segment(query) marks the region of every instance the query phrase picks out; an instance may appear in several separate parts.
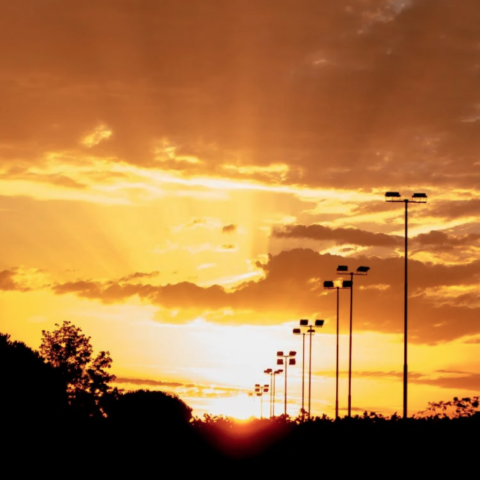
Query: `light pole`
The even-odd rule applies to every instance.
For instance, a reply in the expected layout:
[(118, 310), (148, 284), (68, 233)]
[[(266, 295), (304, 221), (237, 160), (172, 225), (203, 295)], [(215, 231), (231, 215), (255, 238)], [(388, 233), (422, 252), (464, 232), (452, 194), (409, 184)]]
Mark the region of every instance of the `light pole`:
[(325, 320), (315, 320), (315, 324), (309, 325), (308, 319), (300, 319), (300, 327), (305, 327), (308, 329), (306, 331), (302, 331), (302, 328), (295, 328), (293, 331), (294, 334), (302, 334), (303, 338), (303, 346), (302, 351), (303, 355), (302, 372), (302, 417), (304, 414), (304, 375), (305, 353), (305, 335), (309, 335), (309, 378), (308, 401), (308, 415), (310, 418), (311, 406), (311, 373), (312, 351), (312, 336), (316, 331), (314, 327), (319, 328), (323, 326)]
[(403, 202), (405, 206), (404, 215), (405, 231), (404, 246), (405, 250), (404, 257), (404, 357), (403, 380), (403, 418), (406, 419), (408, 415), (408, 351), (407, 347), (408, 341), (408, 207), (409, 203), (427, 203), (427, 195), (424, 193), (414, 193), (411, 199), (406, 198), (402, 198), (399, 192), (385, 192), (385, 198), (387, 202), (398, 203)]
[(260, 418), (263, 418), (263, 394), (265, 394), (269, 392), (269, 385), (267, 384), (263, 385), (263, 386), (259, 384), (255, 384), (255, 394), (260, 397), (261, 401), (260, 406), (260, 414), (261, 412)]
[(275, 376), (279, 374), (283, 373), (283, 369), (280, 369), (276, 370), (272, 373), (273, 377), (273, 383), (272, 402), (272, 416), (275, 417), (275, 403), (276, 387)]
[(272, 408), (273, 390), (272, 386), (273, 384), (273, 377), (274, 373), (272, 369), (271, 368), (267, 368), (269, 369), (264, 370), (264, 373), (270, 376), (270, 419), (272, 416)]
[(339, 418), (338, 409), (339, 411), (339, 289), (349, 288), (351, 287), (341, 287), (334, 285), (334, 281), (324, 281), (323, 285), (325, 289), (337, 289), (336, 301), (337, 299), (336, 310), (336, 383), (335, 418)]
[(352, 366), (352, 343), (353, 321), (353, 279), (354, 275), (366, 275), (371, 268), (367, 266), (359, 266), (356, 272), (349, 272), (348, 266), (344, 265), (339, 265), (337, 268), (337, 274), (344, 275), (350, 275), (351, 279), (348, 281), (342, 281), (342, 288), (350, 288), (350, 321), (349, 344), (349, 363), (348, 386), (348, 417), (351, 418), (351, 388)]
[(302, 335), (302, 405), (301, 410), (302, 418), (303, 418), (305, 414), (304, 401), (304, 396), (305, 364), (305, 337), (306, 333), (302, 332), (300, 328), (294, 328), (292, 333), (297, 335), (300, 334)]
[(284, 399), (284, 415), (287, 415), (287, 377), (288, 365), (292, 366), (296, 364), (295, 355), (296, 357), (296, 351), (291, 351), (285, 355), (283, 351), (277, 351), (277, 365), (285, 365), (285, 376)]

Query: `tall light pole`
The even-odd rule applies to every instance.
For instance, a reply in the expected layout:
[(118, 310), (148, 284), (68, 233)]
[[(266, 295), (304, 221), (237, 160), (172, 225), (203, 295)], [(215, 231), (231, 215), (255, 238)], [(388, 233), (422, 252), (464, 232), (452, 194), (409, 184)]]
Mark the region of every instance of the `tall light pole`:
[(339, 290), (345, 287), (336, 286), (333, 281), (324, 281), (323, 285), (325, 289), (336, 289), (337, 292), (336, 297), (337, 304), (336, 302), (336, 384), (335, 407), (335, 418), (339, 418), (339, 356)]
[(351, 418), (351, 389), (352, 367), (352, 344), (353, 322), (353, 277), (356, 275), (367, 275), (367, 273), (371, 268), (367, 266), (359, 266), (356, 272), (349, 272), (348, 266), (344, 265), (339, 265), (337, 268), (337, 274), (344, 275), (350, 275), (351, 279), (348, 281), (343, 281), (342, 286), (344, 288), (350, 288), (350, 321), (349, 344), (349, 364), (348, 387), (348, 417)]
[(399, 192), (385, 192), (385, 199), (387, 202), (398, 203), (403, 202), (405, 206), (404, 215), (405, 230), (404, 247), (405, 251), (404, 256), (404, 355), (403, 378), (403, 417), (405, 420), (408, 416), (408, 347), (407, 349), (408, 341), (408, 207), (409, 203), (427, 203), (427, 195), (424, 193), (414, 193), (411, 199), (406, 198), (402, 198)]
[(296, 364), (295, 355), (296, 357), (296, 351), (291, 351), (285, 355), (283, 351), (277, 351), (277, 365), (285, 365), (285, 376), (284, 399), (284, 414), (287, 415), (287, 377), (288, 365), (292, 366)]
[(261, 401), (260, 406), (260, 414), (261, 412), (260, 418), (263, 418), (263, 394), (265, 394), (269, 392), (269, 385), (267, 384), (263, 385), (263, 386), (259, 384), (255, 384), (255, 394), (260, 397)]
[(302, 418), (303, 418), (305, 414), (304, 401), (304, 397), (305, 369), (305, 337), (306, 333), (302, 332), (300, 328), (294, 328), (292, 333), (297, 335), (300, 334), (302, 335), (302, 405), (301, 410)]
[(278, 369), (273, 372), (273, 385), (272, 400), (273, 398), (272, 405), (272, 416), (275, 417), (275, 406), (276, 390), (276, 386), (275, 379), (276, 375), (283, 373), (283, 369)]
[(272, 381), (274, 373), (272, 369), (271, 368), (267, 368), (269, 369), (264, 370), (264, 373), (270, 376), (270, 417), (272, 417), (272, 407), (273, 391), (272, 384), (273, 386), (273, 381)]
[[(315, 328), (319, 328), (323, 326), (325, 320), (315, 320), (315, 323), (310, 325), (308, 319), (300, 319), (300, 327), (293, 330), (293, 334), (302, 334), (303, 338), (303, 356), (302, 379), (302, 417), (304, 413), (304, 373), (305, 353), (304, 355), (305, 347), (305, 335), (309, 335), (309, 377), (308, 400), (308, 415), (310, 418), (311, 406), (311, 375), (312, 367), (311, 369), (312, 357), (312, 335), (316, 332)], [(302, 331), (302, 327), (307, 328), (307, 331)]]

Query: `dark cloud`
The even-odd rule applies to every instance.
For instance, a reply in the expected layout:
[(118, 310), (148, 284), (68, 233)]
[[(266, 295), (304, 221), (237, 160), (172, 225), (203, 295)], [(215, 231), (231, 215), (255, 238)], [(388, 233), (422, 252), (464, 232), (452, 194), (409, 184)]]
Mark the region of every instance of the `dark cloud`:
[(447, 248), (471, 246), (480, 240), (480, 234), (455, 235), (446, 233), (445, 231), (431, 231), (425, 234), (421, 234), (415, 237), (414, 240), (418, 245), (430, 245)]
[[(327, 254), (323, 255), (308, 249), (297, 249), (270, 256), (266, 263), (257, 262), (257, 267), (263, 269), (265, 276), (262, 280), (245, 282), (232, 291), (217, 285), (201, 287), (189, 282), (183, 282), (158, 286), (112, 282), (82, 281), (68, 282), (53, 286), (53, 291), (58, 294), (72, 293), (78, 296), (108, 303), (120, 303), (135, 295), (147, 302), (168, 309), (184, 312), (176, 317), (176, 321), (188, 321), (201, 315), (213, 321), (240, 323), (272, 323), (321, 314), (325, 318), (335, 318), (335, 300), (322, 289), (323, 280), (335, 279), (337, 266), (348, 262), (353, 270), (359, 265), (367, 265), (372, 268), (367, 276), (355, 278), (355, 329), (363, 331), (374, 331), (388, 333), (401, 333), (403, 329), (403, 273), (404, 263), (402, 258), (359, 257), (346, 259), (340, 256)], [(437, 265), (410, 260), (409, 264), (410, 284), (409, 316), (410, 320), (410, 340), (417, 343), (434, 343), (480, 333), (480, 309), (466, 301), (458, 302), (456, 298), (442, 297), (440, 288), (451, 286), (474, 286), (480, 283), (480, 260), (461, 265)], [(426, 288), (439, 293), (431, 297), (426, 294)], [(342, 296), (342, 310), (347, 308), (346, 296)], [(325, 325), (326, 332), (333, 329), (333, 321)], [(233, 315), (224, 314), (225, 310), (233, 310)]]
[(223, 244), (218, 248), (222, 251), (229, 251), (236, 250), (236, 246), (233, 244)]
[[(348, 228), (332, 228), (317, 224), (315, 225), (289, 225), (281, 227), (275, 227), (272, 232), (272, 237), (277, 238), (282, 238), (307, 239), (321, 241), (332, 241), (338, 245), (349, 244), (366, 247), (402, 247), (404, 242), (404, 237), (396, 235), (391, 235), (383, 233), (376, 233), (352, 227)], [(449, 231), (433, 230), (429, 232), (412, 237), (409, 242), (412, 247), (418, 250), (425, 250), (427, 246), (430, 251), (439, 252), (449, 252), (456, 249), (464, 251), (473, 246), (479, 246), (480, 234), (476, 233), (458, 234)], [(352, 251), (354, 249), (342, 249), (342, 252)]]
[(306, 238), (306, 239), (335, 241), (338, 244), (351, 244), (363, 246), (380, 246), (391, 247), (401, 245), (403, 240), (402, 237), (378, 233), (369, 232), (355, 228), (332, 228), (319, 225), (312, 225), (308, 226), (300, 225), (289, 225), (282, 228), (275, 228), (272, 233), (272, 237), (283, 238)]
[[(480, 391), (480, 374), (473, 373), (439, 370), (435, 373), (442, 373), (447, 375), (439, 375), (441, 376), (423, 374), (415, 372), (409, 372), (409, 382), (411, 383), (435, 386), (442, 388), (453, 389), (460, 391), (465, 390)], [(351, 375), (355, 378), (382, 379), (390, 378), (399, 380), (403, 379), (403, 373), (399, 371), (354, 371)], [(336, 375), (334, 371), (323, 371), (321, 372), (316, 372), (316, 375), (332, 377)], [(343, 376), (347, 376), (349, 372), (339, 372)]]
[[(84, 162), (87, 155), (181, 171), (185, 175), (199, 173), (245, 177), (290, 184), (371, 190), (375, 187), (413, 185), (421, 179), (422, 186), (477, 188), (480, 180), (477, 155), (480, 145), (478, 49), (480, 10), (477, 0), (449, 1), (414, 1), (403, 4), (378, 0), (321, 2), (314, 0), (277, 0), (273, 8), (270, 0), (255, 1), (187, 0), (178, 3), (164, 0), (118, 0), (20, 0), (5, 3), (0, 20), (2, 131), (1, 157), (4, 162), (51, 163), (43, 154), (52, 150), (73, 153)], [(113, 131), (113, 136), (97, 145), (81, 146), (78, 142), (101, 122)], [(176, 146), (175, 159), (152, 153), (165, 136)], [(289, 170), (277, 174), (238, 168), (253, 165), (260, 167), (286, 163)], [(195, 165), (181, 159), (189, 154), (202, 160)], [(235, 168), (225, 171), (225, 163)]]
[(126, 385), (135, 385), (141, 387), (158, 387), (165, 390), (173, 390), (185, 397), (217, 398), (222, 397), (226, 398), (238, 395), (240, 393), (245, 392), (245, 390), (239, 388), (223, 386), (222, 387), (190, 383), (172, 382), (149, 379), (127, 378), (117, 378), (114, 382), (115, 384)]
[(7, 291), (20, 291), (24, 292), (29, 290), (29, 288), (19, 283), (18, 282), (16, 277), (18, 273), (18, 269), (12, 269), (0, 271), (0, 290)]
[(154, 278), (158, 276), (160, 273), (159, 271), (155, 271), (147, 273), (139, 272), (138, 272), (128, 275), (119, 279), (118, 282), (128, 282), (133, 280), (148, 279)]
[(222, 233), (232, 233), (236, 232), (237, 229), (237, 225), (233, 224), (227, 224), (229, 225), (224, 225), (222, 228)]
[(191, 384), (185, 384), (177, 382), (168, 382), (156, 380), (147, 379), (127, 378), (116, 378), (115, 381), (116, 384), (129, 384), (149, 386), (162, 387), (169, 387), (173, 388), (178, 387), (191, 387), (195, 385)]

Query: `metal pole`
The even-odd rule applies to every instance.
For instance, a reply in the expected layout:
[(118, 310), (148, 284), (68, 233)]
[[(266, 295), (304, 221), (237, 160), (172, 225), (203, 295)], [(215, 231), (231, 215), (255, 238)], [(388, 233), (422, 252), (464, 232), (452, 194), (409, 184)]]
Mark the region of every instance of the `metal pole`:
[(273, 403), (273, 384), (274, 372), (270, 373), (270, 417), (271, 419), (273, 415), (272, 411)]
[(349, 349), (349, 366), (348, 389), (348, 417), (351, 418), (351, 388), (352, 366), (352, 340), (353, 320), (352, 322), (353, 316), (353, 279), (353, 272), (350, 273), (351, 278), (350, 299), (350, 326)]
[(272, 401), (272, 415), (274, 418), (275, 414), (275, 379), (276, 375), (277, 374), (273, 373), (273, 384)]
[(312, 350), (312, 336), (314, 331), (312, 327), (310, 327), (309, 332), (310, 337), (309, 358), (309, 388), (308, 409), (308, 416), (310, 419), (311, 405), (311, 370)]
[(285, 383), (284, 402), (284, 415), (287, 415), (287, 374), (288, 364), (287, 359), (288, 361), (288, 356), (285, 356)]
[(302, 418), (304, 415), (304, 386), (305, 366), (305, 333), (302, 333), (303, 338), (302, 357), (303, 357), (302, 364)]
[(339, 395), (339, 291), (340, 287), (336, 287), (337, 291), (337, 321), (336, 344), (336, 399), (335, 414), (335, 418), (338, 418), (338, 409), (339, 405), (338, 401)]
[(407, 344), (408, 332), (408, 203), (408, 199), (405, 199), (405, 255), (404, 262), (405, 260), (404, 283), (404, 361), (403, 384), (403, 418), (406, 419), (408, 415), (408, 400), (407, 396), (408, 372)]

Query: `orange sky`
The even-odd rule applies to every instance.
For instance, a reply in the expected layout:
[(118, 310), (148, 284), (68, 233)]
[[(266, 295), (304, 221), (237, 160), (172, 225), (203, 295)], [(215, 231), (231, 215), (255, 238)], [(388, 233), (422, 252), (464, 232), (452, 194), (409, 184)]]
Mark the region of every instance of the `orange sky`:
[[(335, 294), (322, 290), (323, 280), (334, 280), (337, 264), (370, 265), (369, 276), (355, 279), (354, 307), (353, 408), (387, 413), (402, 412), (403, 316), (403, 206), (384, 203), (384, 191), (427, 192), (428, 204), (410, 206), (410, 414), (427, 407), (427, 402), (478, 393), (480, 389), (480, 257), (480, 159), (480, 6), (477, 0), (184, 0), (176, 2), (164, 0), (1, 0), (0, 23), (0, 239), (0, 330), (38, 349), (42, 330), (68, 319), (92, 337), (93, 348), (110, 350), (121, 388), (162, 388), (179, 394), (199, 415), (205, 411), (241, 416), (261, 413), (259, 403), (248, 396), (255, 383), (269, 382), (262, 370), (274, 366), (276, 350), (301, 350), (300, 339), (290, 333), (300, 318), (325, 318), (325, 325), (313, 342), (313, 412), (333, 415), (334, 401)], [(348, 335), (348, 294), (341, 291), (341, 408), (345, 408)], [(300, 405), (301, 365), (290, 371), (290, 413), (296, 414)], [(283, 387), (279, 387), (277, 412), (281, 413)]]

